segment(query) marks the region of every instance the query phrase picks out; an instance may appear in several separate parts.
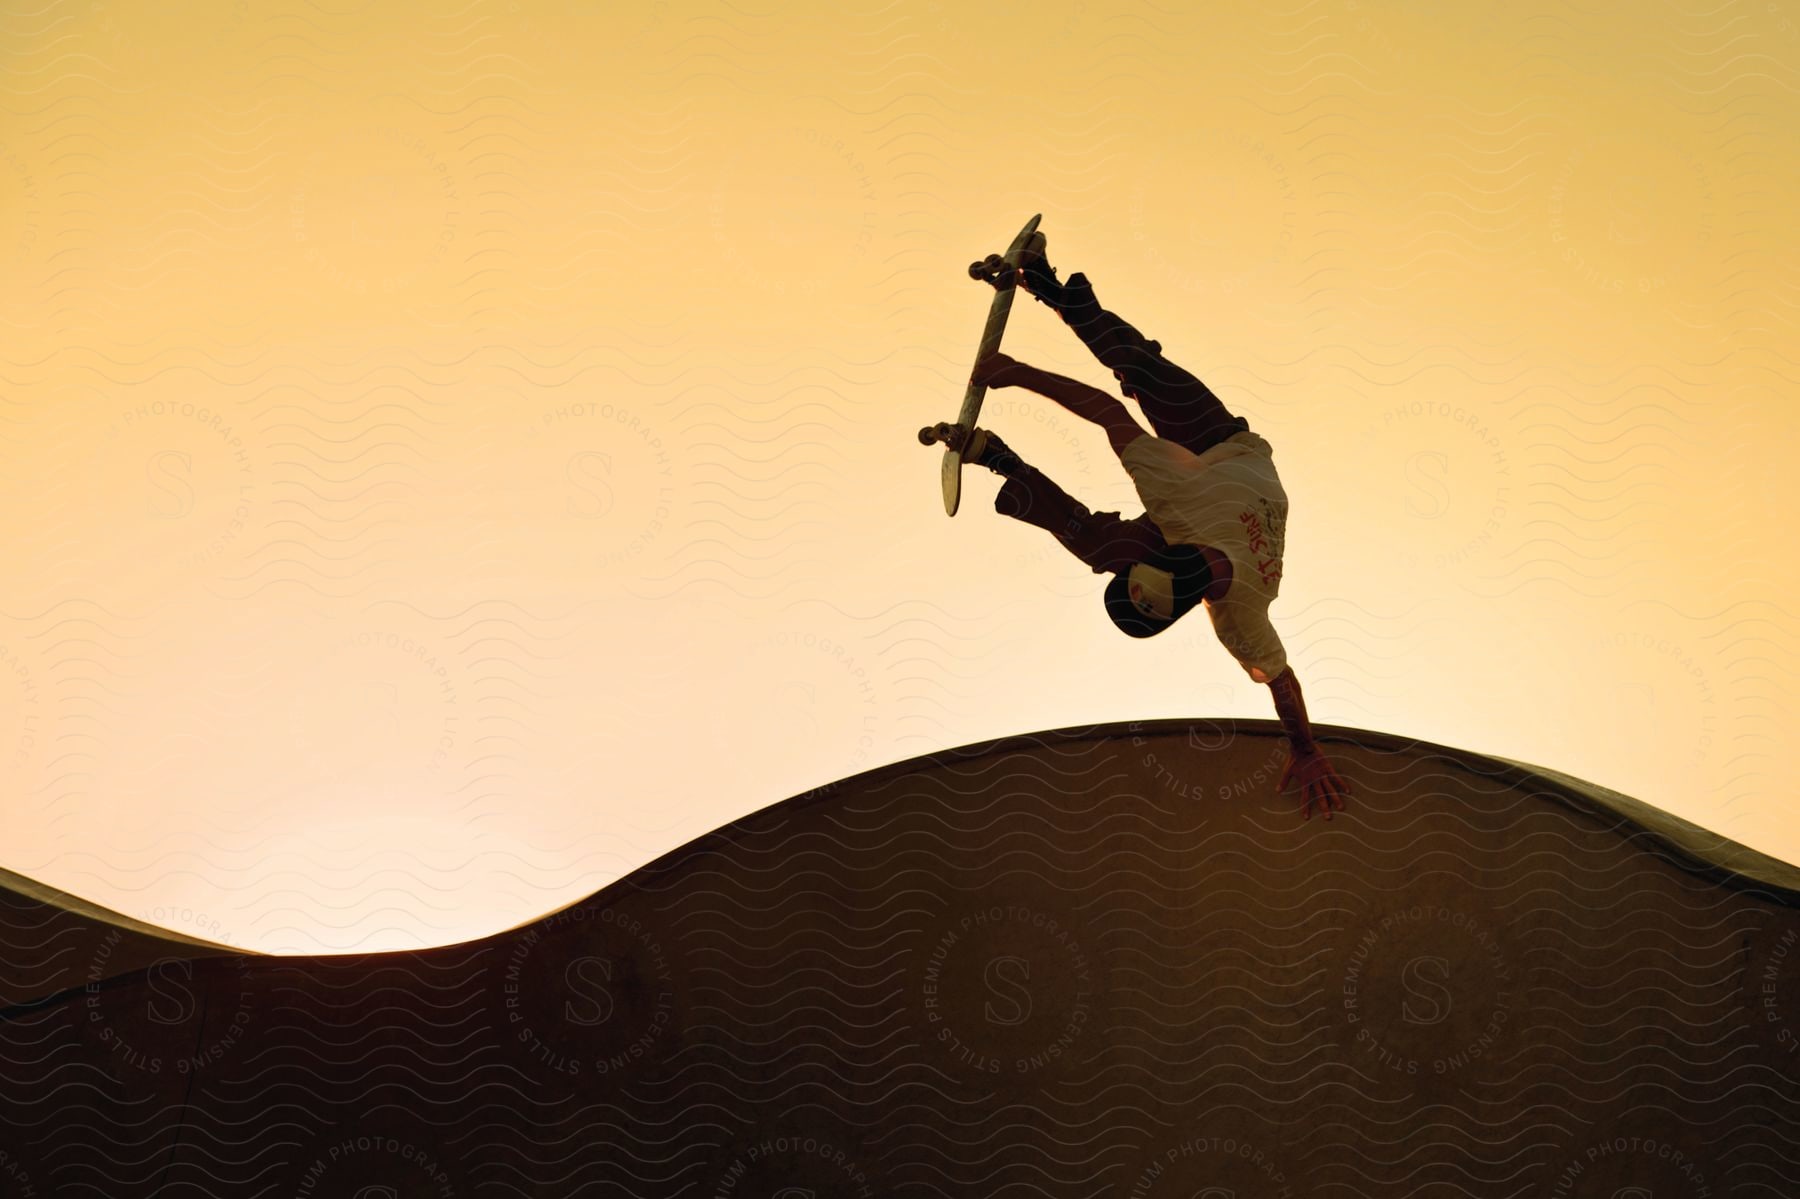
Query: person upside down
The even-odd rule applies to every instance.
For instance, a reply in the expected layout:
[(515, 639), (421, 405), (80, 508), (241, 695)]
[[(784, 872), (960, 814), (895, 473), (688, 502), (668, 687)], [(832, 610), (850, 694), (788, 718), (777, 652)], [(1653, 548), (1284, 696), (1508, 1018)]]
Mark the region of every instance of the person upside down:
[(1161, 345), (1100, 305), (1087, 278), (1077, 272), (1061, 283), (1047, 259), (1043, 233), (1036, 233), (1022, 256), (1016, 282), (1059, 315), (1118, 380), (1122, 394), (1138, 403), (1155, 434), (1144, 431), (1121, 401), (1093, 387), (995, 353), (978, 363), (972, 378), (990, 388), (1023, 387), (1102, 427), (1147, 510), (1130, 521), (1113, 512), (1094, 513), (1006, 446), (991, 430), (939, 426), (939, 431), (970, 460), (1004, 477), (995, 510), (1046, 530), (1095, 572), (1114, 574), (1105, 591), (1105, 609), (1117, 627), (1134, 638), (1159, 635), (1196, 606), (1204, 607), (1222, 644), (1257, 683), (1269, 685), (1291, 752), (1277, 788), (1299, 782), (1304, 816), (1341, 810), (1350, 789), (1312, 738), (1300, 686), (1267, 613), (1279, 590), (1288, 502), (1267, 443), (1198, 379), (1163, 356)]

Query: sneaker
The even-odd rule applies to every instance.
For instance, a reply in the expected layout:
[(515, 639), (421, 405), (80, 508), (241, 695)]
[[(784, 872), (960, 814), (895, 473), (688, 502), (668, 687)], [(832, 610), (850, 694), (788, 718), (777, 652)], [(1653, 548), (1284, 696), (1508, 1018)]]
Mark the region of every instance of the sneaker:
[(1021, 283), (1028, 292), (1054, 310), (1060, 311), (1064, 301), (1063, 284), (1057, 279), (1055, 270), (1047, 261), (1045, 235), (1041, 232), (1034, 232), (1021, 254), (1020, 263)]
[(1010, 478), (1025, 465), (1016, 453), (1010, 450), (996, 433), (977, 427), (961, 452), (963, 461), (983, 466), (1004, 477)]

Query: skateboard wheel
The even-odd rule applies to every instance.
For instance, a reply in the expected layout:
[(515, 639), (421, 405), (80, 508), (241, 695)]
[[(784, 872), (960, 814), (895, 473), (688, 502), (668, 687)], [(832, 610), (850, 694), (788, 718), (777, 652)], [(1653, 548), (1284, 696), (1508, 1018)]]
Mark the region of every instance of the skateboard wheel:
[(929, 446), (935, 443), (934, 430), (928, 426), (918, 431), (918, 439), (921, 445)]
[(993, 283), (997, 280), (1000, 274), (1008, 269), (1004, 258), (997, 254), (991, 254), (985, 259), (969, 264), (969, 274), (971, 278), (983, 280)]

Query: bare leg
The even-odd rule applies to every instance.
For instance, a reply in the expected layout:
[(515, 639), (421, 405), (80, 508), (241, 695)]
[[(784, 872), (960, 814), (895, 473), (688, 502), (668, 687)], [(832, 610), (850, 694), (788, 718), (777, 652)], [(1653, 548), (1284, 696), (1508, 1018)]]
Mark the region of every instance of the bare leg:
[(1126, 446), (1146, 433), (1120, 401), (1101, 391), (1075, 380), (1019, 363), (1008, 380), (1009, 385), (1022, 386), (1056, 401), (1069, 411), (1104, 428), (1114, 452), (1122, 457)]

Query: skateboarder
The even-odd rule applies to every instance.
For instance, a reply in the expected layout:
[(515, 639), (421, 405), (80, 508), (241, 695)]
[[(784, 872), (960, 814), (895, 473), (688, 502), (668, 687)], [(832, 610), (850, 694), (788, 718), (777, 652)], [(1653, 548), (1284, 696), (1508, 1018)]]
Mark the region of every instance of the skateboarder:
[(985, 429), (961, 436), (964, 460), (986, 466), (1006, 479), (995, 502), (996, 511), (1045, 529), (1096, 572), (1115, 575), (1106, 589), (1106, 610), (1119, 629), (1137, 638), (1159, 634), (1196, 606), (1205, 606), (1219, 640), (1256, 682), (1268, 685), (1292, 751), (1278, 787), (1298, 781), (1307, 819), (1316, 805), (1329, 821), (1350, 790), (1313, 739), (1298, 682), (1267, 614), (1279, 589), (1287, 504), (1267, 443), (1195, 377), (1163, 357), (1160, 345), (1099, 304), (1084, 274), (1059, 282), (1036, 233), (1021, 262), (1018, 279), (1023, 288), (1058, 314), (1118, 379), (1122, 393), (1137, 402), (1156, 434), (1147, 433), (1118, 399), (1076, 380), (1043, 371), (997, 353), (977, 364), (974, 378), (990, 387), (1024, 386), (1101, 426), (1145, 504), (1146, 513), (1127, 521), (1115, 513), (1093, 513)]

